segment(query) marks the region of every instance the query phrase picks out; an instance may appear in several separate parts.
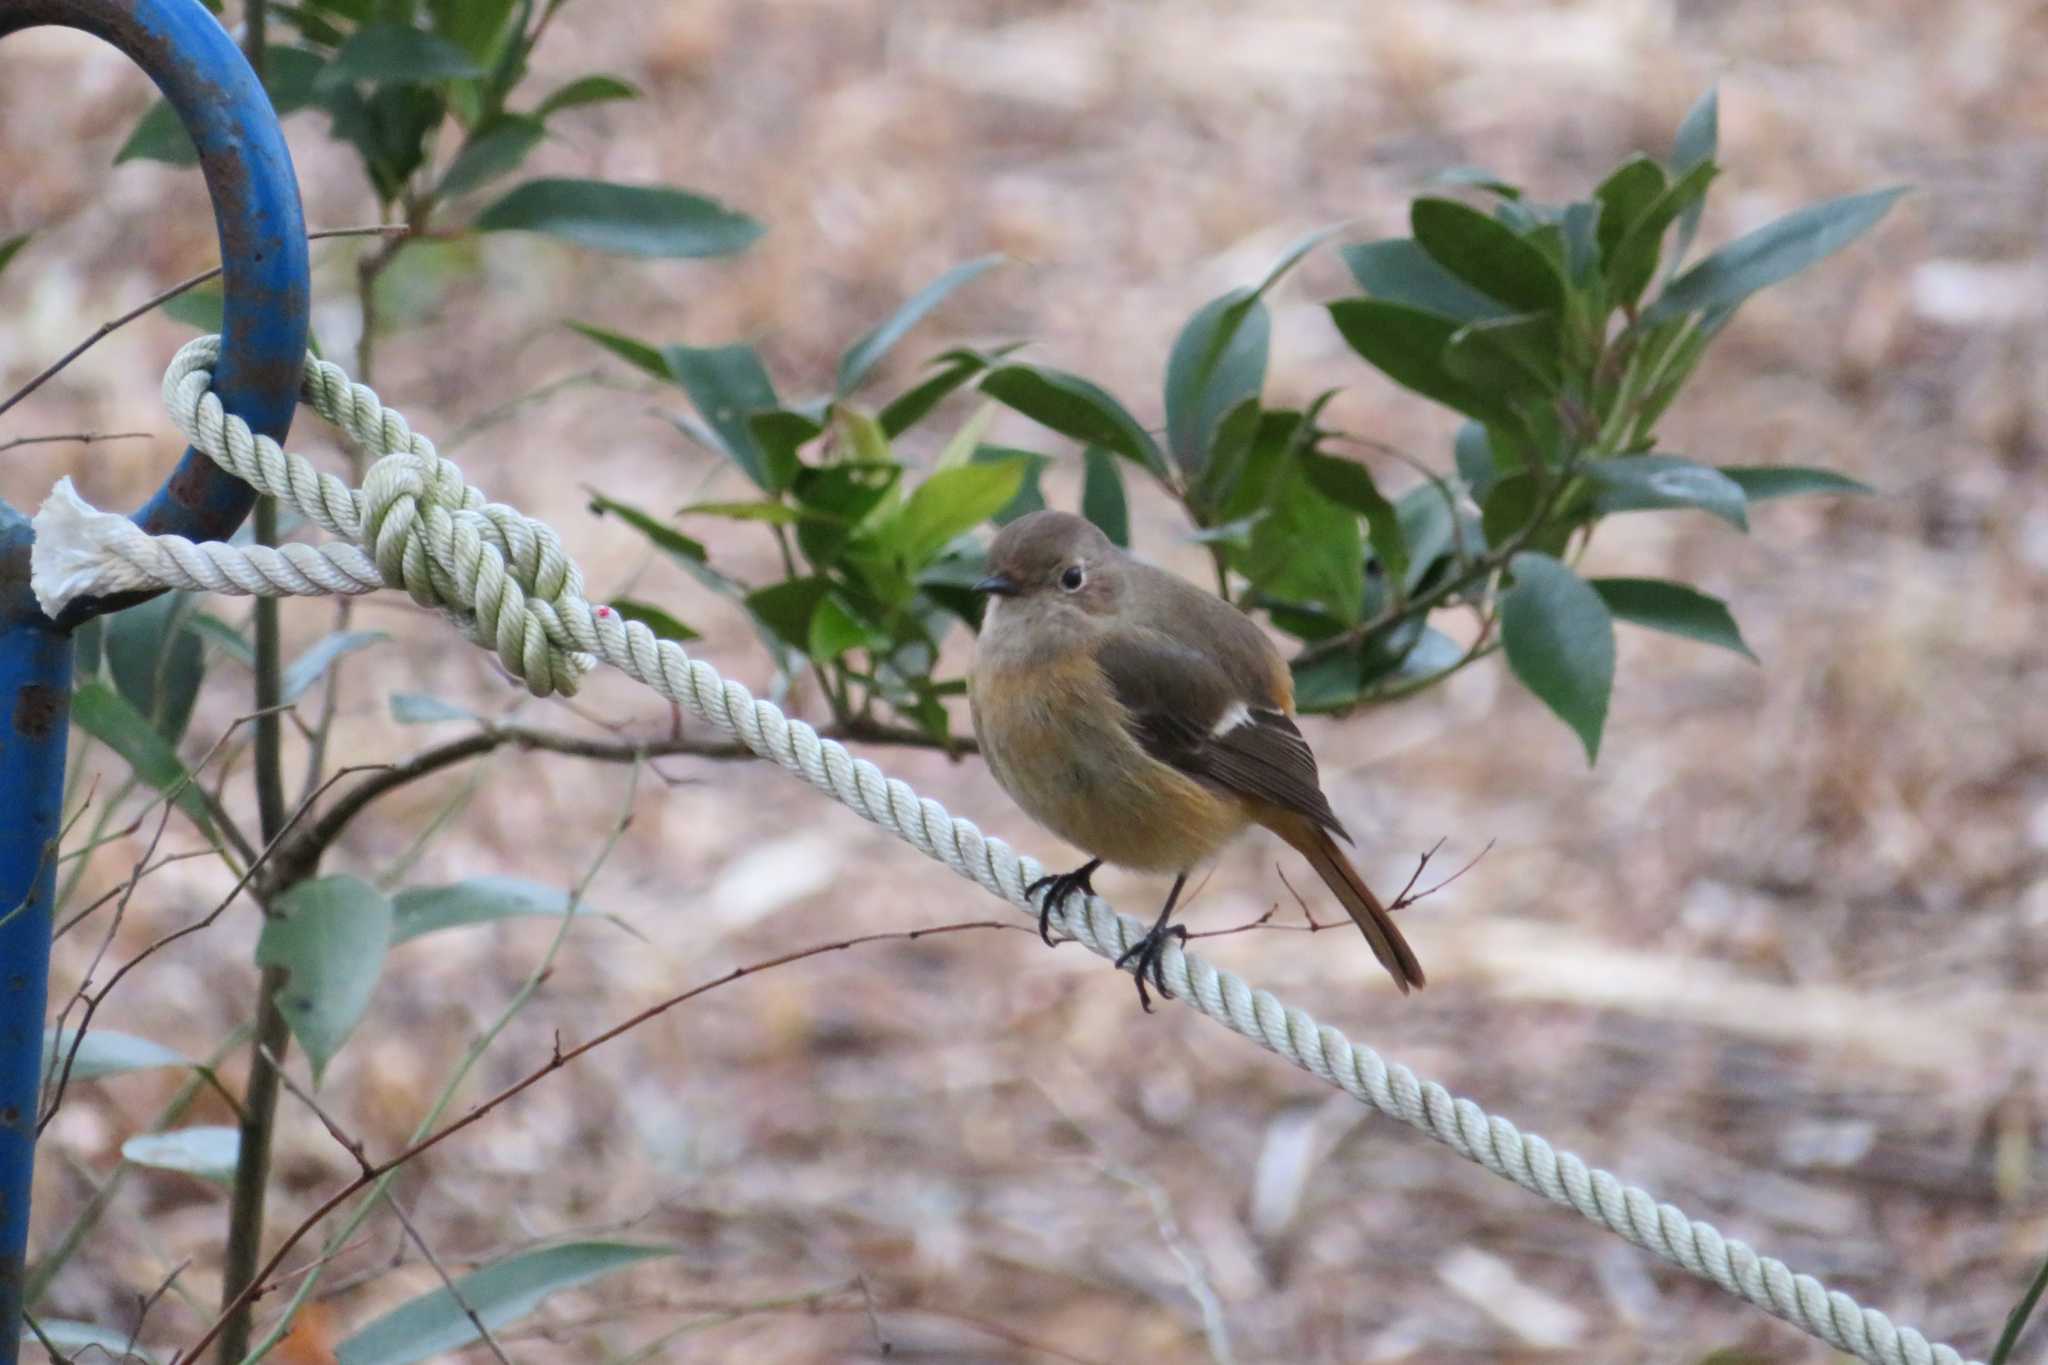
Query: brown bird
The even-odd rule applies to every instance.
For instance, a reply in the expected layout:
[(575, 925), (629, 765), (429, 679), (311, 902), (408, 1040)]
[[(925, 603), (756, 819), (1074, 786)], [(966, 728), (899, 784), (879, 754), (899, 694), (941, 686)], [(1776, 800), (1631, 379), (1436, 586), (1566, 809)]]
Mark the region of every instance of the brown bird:
[(992, 542), (978, 590), (988, 595), (969, 691), (980, 748), (1001, 785), (1036, 821), (1093, 856), (1082, 868), (1039, 879), (1041, 935), (1050, 943), (1049, 916), (1074, 891), (1094, 892), (1089, 878), (1103, 862), (1176, 877), (1153, 929), (1117, 961), (1119, 969), (1135, 957), (1140, 1003), (1148, 1010), (1147, 969), (1165, 997), (1162, 955), (1168, 937), (1186, 938), (1186, 928), (1168, 922), (1191, 871), (1253, 822), (1268, 827), (1302, 854), (1345, 907), (1403, 993), (1425, 984), (1424, 973), (1404, 937), (1332, 837), (1349, 838), (1320, 788), (1316, 760), (1294, 722), (1291, 672), (1262, 630), (1231, 604), (1119, 550), (1093, 524), (1070, 514), (1042, 510), (1009, 523)]

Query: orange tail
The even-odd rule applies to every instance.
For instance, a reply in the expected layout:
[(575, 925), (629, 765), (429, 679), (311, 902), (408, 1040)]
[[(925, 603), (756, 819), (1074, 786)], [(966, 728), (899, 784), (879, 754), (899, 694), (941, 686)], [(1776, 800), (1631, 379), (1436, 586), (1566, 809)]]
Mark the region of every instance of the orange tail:
[(1367, 885), (1328, 831), (1291, 811), (1287, 819), (1274, 821), (1270, 827), (1306, 858), (1328, 887), (1347, 910), (1403, 994), (1426, 985), (1424, 973), (1414, 953), (1384, 907)]

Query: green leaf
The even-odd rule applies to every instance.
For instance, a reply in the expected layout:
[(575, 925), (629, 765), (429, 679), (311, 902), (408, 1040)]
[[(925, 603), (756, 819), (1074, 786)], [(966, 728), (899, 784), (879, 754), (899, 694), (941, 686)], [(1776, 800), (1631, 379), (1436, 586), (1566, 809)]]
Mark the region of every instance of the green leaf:
[[(1372, 633), (1360, 644), (1342, 652), (1289, 663), (1295, 679), (1297, 707), (1303, 711), (1333, 711), (1357, 704), (1370, 690), (1387, 683), (1419, 681), (1447, 671), (1464, 659), (1464, 648), (1440, 632), (1425, 627), (1419, 617), (1408, 617)], [(1332, 634), (1338, 623), (1331, 620)]]
[(260, 966), (283, 968), (289, 974), (277, 993), (277, 1004), (307, 1054), (315, 1085), (361, 1018), (376, 986), (392, 936), (394, 912), (391, 900), (362, 880), (344, 875), (313, 878), (293, 884), (277, 900), (258, 940), (256, 959)]
[(759, 486), (772, 493), (787, 487), (795, 472), (794, 452), (778, 450), (774, 465), (755, 438), (748, 420), (753, 414), (779, 408), (777, 396), (755, 349), (744, 344), (710, 348), (670, 346), (662, 351), (669, 372), (682, 387), (719, 439), (719, 447)]
[[(843, 431), (856, 462), (868, 464), (892, 464), (896, 462), (891, 443), (877, 421), (849, 404), (841, 403), (834, 408), (833, 417)], [(935, 467), (943, 467), (948, 463), (964, 459), (973, 442), (971, 431), (977, 424), (971, 419), (966, 428), (942, 451)], [(953, 458), (956, 446), (960, 446), (957, 459)], [(965, 446), (959, 445), (964, 435), (966, 439)]]
[(506, 37), (519, 5), (515, 0), (426, 0), (433, 32), (473, 54), (479, 62), (488, 63)]
[(1751, 503), (1790, 496), (1850, 494), (1863, 495), (1874, 494), (1875, 490), (1860, 481), (1827, 469), (1793, 466), (1721, 466), (1719, 472), (1737, 485)]
[(1046, 507), (1039, 481), (1044, 469), (1052, 463), (1052, 458), (1035, 452), (1000, 446), (978, 445), (969, 457), (974, 463), (1021, 461), (1025, 471), (1016, 495), (989, 518), (999, 526)]
[(1501, 301), (1517, 312), (1540, 312), (1561, 306), (1565, 287), (1555, 268), (1538, 248), (1492, 217), (1456, 200), (1423, 196), (1411, 205), (1411, 230), (1416, 241), (1442, 266), (1488, 297)]
[(316, 88), (324, 90), (359, 81), (387, 84), (431, 84), (452, 79), (475, 79), (486, 73), (468, 52), (441, 37), (405, 25), (381, 23), (356, 30), (316, 79)]
[(1089, 381), (1072, 374), (1048, 367), (1014, 364), (992, 370), (981, 383), (981, 391), (1055, 431), (1088, 445), (1100, 446), (1134, 461), (1164, 480), (1168, 476), (1164, 456), (1155, 442), (1115, 398)]
[(4, 271), (7, 266), (30, 239), (31, 233), (22, 233), (10, 237), (0, 238), (0, 271)]
[(1168, 447), (1183, 472), (1194, 476), (1205, 469), (1224, 416), (1247, 399), (1256, 399), (1265, 387), (1271, 318), (1256, 292), (1241, 287), (1206, 303), (1183, 327), (1170, 354), (1164, 383)]
[(1614, 617), (1624, 621), (1730, 649), (1756, 662), (1725, 602), (1681, 583), (1645, 578), (1601, 578), (1590, 581)]
[(910, 388), (883, 407), (877, 419), (885, 434), (893, 439), (925, 417), (947, 396), (965, 384), (986, 367), (985, 359), (971, 352), (950, 352), (936, 362), (940, 366), (933, 375)]
[(914, 568), (923, 565), (959, 535), (987, 521), (1016, 496), (1032, 463), (1024, 458), (965, 464), (936, 472), (916, 486), (878, 536), (904, 563)]
[[(482, 876), (446, 885), (406, 888), (392, 897), (389, 945), (394, 947), (429, 933), (514, 917), (541, 916), (559, 919), (571, 912), (571, 897), (559, 888), (505, 876)], [(575, 904), (574, 914), (593, 913), (587, 905)]]
[[(113, 158), (116, 165), (135, 159), (152, 160), (175, 166), (197, 165), (198, 154), (175, 111), (166, 101), (158, 100), (146, 112)], [(327, 62), (318, 53), (275, 44), (266, 50), (265, 86), (276, 115), (282, 117), (306, 107), (315, 99), (316, 80)]]
[(102, 646), (115, 688), (174, 747), (188, 726), (204, 671), (202, 640), (189, 622), (194, 596), (188, 592), (166, 593), (106, 618)]
[(1356, 649), (1322, 656), (1306, 662), (1290, 661), (1295, 707), (1300, 714), (1324, 713), (1355, 704), (1363, 695), (1365, 687), (1364, 666)]
[(1460, 425), (1454, 440), (1454, 459), (1458, 476), (1467, 486), (1474, 500), (1483, 503), (1488, 490), (1501, 474), (1486, 427), (1481, 422), (1467, 421)]
[(140, 1166), (182, 1172), (224, 1183), (234, 1174), (239, 1154), (239, 1130), (233, 1127), (209, 1125), (138, 1135), (122, 1143), (121, 1154), (125, 1160)]
[(211, 839), (216, 835), (205, 801), (170, 743), (136, 708), (106, 683), (93, 679), (78, 688), (72, 698), (72, 722), (121, 756), (145, 785), (170, 796), (171, 802)]
[(131, 1330), (110, 1329), (79, 1321), (51, 1318), (38, 1315), (35, 1320), (36, 1330), (21, 1327), (21, 1340), (25, 1345), (37, 1341), (37, 1331), (54, 1346), (78, 1352), (69, 1359), (94, 1365), (103, 1359), (107, 1365), (123, 1365), (130, 1361), (139, 1361), (146, 1365), (156, 1365), (156, 1358), (134, 1342), (135, 1333)]
[(1593, 509), (1603, 515), (1618, 512), (1675, 508), (1698, 508), (1709, 512), (1741, 530), (1747, 531), (1746, 498), (1742, 487), (1721, 471), (1676, 456), (1642, 455), (1595, 461), (1584, 470), (1595, 489)]
[(1615, 246), (1604, 254), (1604, 275), (1616, 302), (1632, 306), (1654, 275), (1664, 234), (1680, 215), (1703, 205), (1705, 193), (1720, 171), (1710, 160), (1695, 165), (1670, 184), (1645, 208)]
[(1439, 561), (1453, 554), (1457, 545), (1457, 527), (1444, 492), (1434, 483), (1410, 489), (1396, 501), (1396, 510), (1410, 558), (1404, 588), (1412, 593), (1426, 580)]
[(799, 508), (782, 503), (762, 500), (758, 501), (714, 501), (689, 504), (678, 509), (675, 516), (703, 515), (738, 521), (766, 522), (785, 525), (794, 524), (803, 518), (804, 514)]
[(676, 1254), (673, 1249), (604, 1241), (578, 1241), (514, 1255), (454, 1280), (454, 1292), (444, 1285), (401, 1305), (342, 1342), (336, 1349), (337, 1365), (409, 1365), (462, 1348), (480, 1337), (470, 1312), (488, 1329), (500, 1328), (527, 1316), (551, 1293), (578, 1285), (644, 1261)]
[(1460, 325), (1451, 318), (1400, 304), (1374, 299), (1345, 299), (1327, 305), (1333, 321), (1351, 348), (1397, 383), (1489, 424), (1513, 421), (1513, 413), (1497, 395), (1456, 377), (1444, 366), (1443, 353)]
[(748, 611), (782, 644), (800, 653), (808, 650), (812, 619), (819, 605), (831, 588), (831, 581), (821, 576), (810, 576), (786, 580), (748, 594), (744, 601)]
[(160, 311), (168, 317), (203, 334), (218, 334), (224, 329), (224, 294), (220, 287), (203, 285), (173, 296), (160, 305)]
[(331, 116), (330, 136), (355, 147), (379, 200), (390, 203), (404, 194), (410, 177), (425, 164), (434, 137), (448, 111), (441, 86), (389, 82), (372, 87), (367, 95), (345, 81), (324, 93), (321, 103)]
[(1498, 550), (1516, 535), (1529, 531), (1529, 538), (1521, 542), (1521, 547), (1553, 554), (1561, 553), (1575, 524), (1575, 519), (1554, 515), (1549, 524), (1530, 532), (1530, 522), (1542, 506), (1543, 486), (1533, 475), (1520, 471), (1495, 481), (1482, 502), (1481, 529), (1489, 547)]
[(479, 719), (475, 713), (430, 695), (413, 693), (396, 693), (389, 698), (389, 709), (394, 720), (401, 724), (426, 724), (450, 721), (473, 721)]
[(757, 222), (706, 197), (667, 187), (622, 185), (603, 181), (547, 178), (524, 182), (485, 209), (473, 224), (480, 232), (516, 230), (542, 232), (600, 252), (655, 258), (704, 257), (734, 254), (748, 247), (764, 231)]
[(800, 412), (784, 408), (750, 413), (746, 419), (747, 427), (761, 453), (766, 468), (778, 471), (789, 470), (792, 478), (800, 462), (799, 450), (824, 432), (823, 424)]
[(1310, 484), (1327, 499), (1366, 516), (1372, 551), (1384, 570), (1394, 579), (1405, 579), (1408, 565), (1408, 552), (1400, 521), (1392, 503), (1379, 492), (1367, 467), (1357, 462), (1328, 456), (1305, 450), (1296, 457)]
[(1721, 248), (1673, 279), (1644, 316), (1652, 322), (1684, 313), (1732, 308), (1752, 294), (1796, 274), (1846, 246), (1874, 226), (1905, 191), (1903, 186), (1830, 200), (1798, 210)]
[(1580, 201), (1567, 206), (1562, 226), (1565, 248), (1567, 278), (1573, 285), (1582, 286), (1592, 279), (1600, 261), (1598, 234), (1602, 217), (1602, 206), (1596, 201)]
[(1359, 621), (1364, 587), (1364, 547), (1355, 513), (1319, 493), (1297, 456), (1289, 472), (1276, 483), (1266, 515), (1252, 527), (1247, 550), (1234, 558), (1235, 565), (1261, 593), (1290, 602), (1317, 604), (1348, 626)]
[(1558, 345), (1558, 322), (1555, 314), (1522, 314), (1469, 323), (1459, 328), (1446, 344), (1441, 357), (1444, 368), (1454, 377), (1478, 390), (1516, 398), (1556, 394), (1563, 384)]
[(1084, 453), (1084, 482), (1081, 506), (1081, 515), (1094, 525), (1118, 547), (1128, 548), (1130, 544), (1129, 510), (1121, 473), (1112, 455), (1098, 447), (1090, 447)]
[(1289, 244), (1255, 290), (1233, 290), (1202, 307), (1184, 327), (1170, 356), (1165, 382), (1165, 399), (1169, 450), (1184, 471), (1198, 476), (1201, 489), (1212, 500), (1225, 492), (1233, 472), (1226, 467), (1240, 459), (1256, 428), (1258, 407), (1267, 367), (1271, 319), (1262, 299), (1308, 252), (1335, 233), (1341, 224), (1308, 232)]
[(952, 268), (910, 298), (890, 317), (862, 337), (844, 353), (839, 364), (835, 394), (842, 397), (857, 389), (882, 357), (954, 290), (1001, 262), (1001, 256), (990, 255)]
[(886, 649), (891, 642), (888, 635), (863, 619), (839, 592), (831, 592), (821, 600), (812, 616), (807, 648), (810, 659), (819, 663), (835, 661), (849, 650), (859, 648), (875, 651)]
[(372, 15), (364, 0), (312, 0), (311, 4), (283, 5), (277, 12), (278, 17), (295, 28), (306, 41), (319, 47), (336, 48), (346, 40), (347, 34), (332, 21), (337, 17), (352, 25), (367, 22)]
[(544, 121), (555, 113), (572, 108), (605, 102), (636, 99), (642, 94), (635, 86), (618, 77), (602, 74), (593, 74), (576, 79), (558, 88), (543, 99), (534, 112), (534, 117)]
[(1462, 662), (1467, 652), (1455, 639), (1433, 628), (1424, 628), (1414, 643), (1402, 655), (1398, 664), (1379, 676), (1380, 680), (1391, 682), (1413, 682), (1446, 672)]
[[(1686, 114), (1677, 131), (1669, 164), (1673, 173), (1681, 176), (1703, 163), (1713, 162), (1718, 152), (1718, 103), (1717, 88), (1711, 85)], [(1678, 232), (1671, 258), (1671, 265), (1674, 272), (1683, 260), (1695, 238), (1704, 208), (1703, 197), (1688, 204), (1680, 215)]]
[(146, 1038), (102, 1029), (89, 1030), (72, 1054), (76, 1029), (51, 1029), (44, 1031), (42, 1072), (51, 1075), (54, 1067), (61, 1068), (69, 1056), (71, 1081), (90, 1081), (108, 1076), (152, 1069), (189, 1067), (193, 1064), (183, 1054)]
[(1469, 322), (1502, 315), (1511, 310), (1476, 290), (1438, 263), (1412, 238), (1398, 238), (1345, 247), (1340, 252), (1357, 283), (1375, 298)]
[(571, 329), (597, 343), (642, 371), (665, 381), (673, 382), (675, 378), (660, 350), (655, 347), (626, 336), (587, 324), (572, 321), (565, 324)]
[(892, 496), (903, 471), (900, 465), (847, 462), (821, 466), (805, 466), (798, 470), (791, 489), (801, 505), (821, 515), (804, 519), (797, 527), (797, 541), (805, 556), (816, 566), (835, 564), (851, 541), (855, 528), (881, 508)]
[(681, 643), (700, 638), (698, 633), (665, 610), (638, 599), (620, 598), (608, 602), (609, 607), (625, 620), (638, 622), (646, 626), (660, 639)]
[(296, 701), (331, 668), (335, 661), (349, 654), (388, 640), (389, 635), (381, 631), (333, 632), (310, 647), (287, 667), (282, 674), (280, 702), (287, 705)]
[(1231, 500), (1257, 438), (1263, 418), (1259, 397), (1252, 395), (1224, 412), (1216, 427), (1207, 462), (1193, 482), (1186, 498), (1190, 511), (1209, 517)]
[(1461, 164), (1439, 172), (1433, 179), (1432, 183), (1443, 185), (1472, 187), (1485, 190), (1507, 200), (1519, 200), (1522, 196), (1522, 190), (1485, 167)]
[(1602, 596), (1559, 561), (1541, 553), (1525, 552), (1515, 556), (1510, 566), (1515, 582), (1501, 598), (1502, 639), (1510, 666), (1518, 678), (1580, 737), (1590, 763), (1596, 759), (1613, 685), (1615, 648), (1612, 618)]
[(1598, 249), (1603, 260), (1611, 257), (1630, 229), (1634, 227), (1666, 188), (1667, 178), (1662, 166), (1646, 156), (1636, 155), (1625, 162), (1596, 188), (1595, 197), (1601, 206), (1597, 230)]
[(444, 197), (452, 198), (470, 192), (516, 169), (545, 135), (544, 127), (537, 118), (512, 115), (502, 117), (487, 129), (466, 139), (455, 159), (440, 179), (437, 191)]

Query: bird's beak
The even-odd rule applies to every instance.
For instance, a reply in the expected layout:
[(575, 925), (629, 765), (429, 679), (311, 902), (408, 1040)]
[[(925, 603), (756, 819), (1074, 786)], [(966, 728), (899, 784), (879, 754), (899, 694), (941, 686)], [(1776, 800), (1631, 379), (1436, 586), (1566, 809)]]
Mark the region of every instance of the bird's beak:
[(1016, 595), (1019, 590), (1015, 581), (1006, 575), (998, 573), (984, 577), (972, 585), (975, 592), (1007, 597)]

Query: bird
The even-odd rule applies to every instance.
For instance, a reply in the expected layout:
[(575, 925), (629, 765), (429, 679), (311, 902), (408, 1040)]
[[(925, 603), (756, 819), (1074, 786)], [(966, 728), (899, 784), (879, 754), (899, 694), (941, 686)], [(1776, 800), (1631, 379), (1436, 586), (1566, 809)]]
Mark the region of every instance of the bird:
[(1117, 960), (1119, 970), (1134, 959), (1140, 1004), (1149, 1013), (1146, 972), (1168, 999), (1162, 956), (1168, 939), (1185, 940), (1186, 928), (1169, 922), (1191, 872), (1254, 823), (1269, 828), (1304, 857), (1352, 917), (1403, 995), (1426, 982), (1413, 950), (1337, 842), (1351, 840), (1323, 793), (1313, 752), (1295, 723), (1291, 672), (1263, 630), (1234, 605), (1127, 553), (1083, 517), (1047, 508), (1016, 518), (993, 537), (976, 590), (986, 597), (967, 691), (978, 745), (998, 783), (1034, 821), (1092, 856), (1080, 868), (1034, 880), (1025, 895), (1039, 900), (1039, 931), (1049, 945), (1051, 913), (1076, 892), (1094, 893), (1090, 877), (1103, 863), (1176, 878), (1153, 927)]

